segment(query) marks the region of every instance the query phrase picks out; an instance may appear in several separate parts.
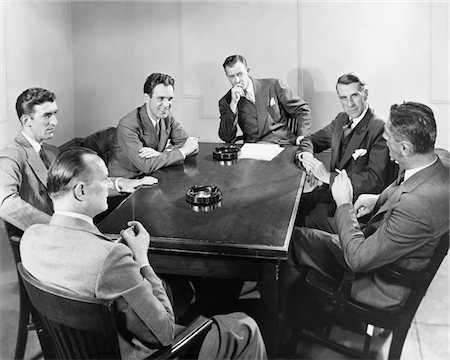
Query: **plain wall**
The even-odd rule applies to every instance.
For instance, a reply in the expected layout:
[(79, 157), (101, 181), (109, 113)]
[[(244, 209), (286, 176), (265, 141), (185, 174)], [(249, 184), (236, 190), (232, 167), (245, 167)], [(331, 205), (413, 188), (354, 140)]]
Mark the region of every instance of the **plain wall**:
[[(75, 137), (83, 137), (99, 129), (117, 124), (121, 117), (143, 103), (142, 84), (151, 71), (170, 73), (176, 80), (173, 113), (190, 134), (199, 136), (202, 141), (219, 141), (217, 133), (219, 123), (218, 100), (229, 90), (229, 84), (223, 73), (222, 62), (229, 54), (240, 53), (247, 56), (253, 77), (278, 77), (311, 104), (314, 131), (331, 121), (341, 108), (334, 90), (335, 81), (343, 72), (356, 71), (365, 78), (369, 91), (369, 102), (376, 112), (386, 118), (390, 104), (410, 100), (423, 102), (434, 110), (438, 124), (437, 147), (450, 148), (449, 134), (448, 53), (448, 3), (424, 1), (373, 2), (315, 1), (164, 1), (101, 1), (47, 2), (34, 1), (2, 4), (7, 18), (4, 26), (2, 59), (7, 63), (6, 90), (6, 111), (0, 111), (1, 146), (17, 132), (18, 124), (14, 111), (14, 102), (20, 91), (31, 86), (43, 86), (55, 91), (60, 109), (60, 124), (54, 142), (61, 144)], [(6, 73), (2, 67), (0, 75)]]
[(32, 1), (30, 2), (0, 2), (0, 105), (0, 148), (10, 142), (21, 128), (15, 109), (15, 103), (19, 94), (27, 88), (36, 87), (46, 88), (56, 93), (56, 101), (59, 107), (58, 118), (60, 122), (54, 137), (50, 142), (59, 145), (75, 137), (74, 103), (73, 98), (73, 67), (72, 42), (71, 6), (69, 2), (50, 2)]

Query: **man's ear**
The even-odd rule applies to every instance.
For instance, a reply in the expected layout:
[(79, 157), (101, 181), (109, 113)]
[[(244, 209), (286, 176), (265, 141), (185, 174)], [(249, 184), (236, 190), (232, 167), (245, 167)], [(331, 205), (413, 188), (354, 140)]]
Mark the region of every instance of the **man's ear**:
[(25, 115), (25, 114), (20, 117), (20, 121), (22, 125), (22, 126), (26, 126), (30, 127), (31, 125), (31, 120), (32, 120), (30, 115)]
[(85, 185), (83, 182), (76, 184), (73, 190), (74, 194), (74, 196), (77, 200), (81, 201), (84, 199), (85, 193)]
[(402, 142), (401, 140), (401, 151), (402, 153), (405, 157), (414, 152), (413, 145), (408, 141), (403, 140)]
[(150, 94), (145, 93), (144, 95), (144, 99), (146, 103), (150, 103), (149, 102), (151, 98), (149, 95)]

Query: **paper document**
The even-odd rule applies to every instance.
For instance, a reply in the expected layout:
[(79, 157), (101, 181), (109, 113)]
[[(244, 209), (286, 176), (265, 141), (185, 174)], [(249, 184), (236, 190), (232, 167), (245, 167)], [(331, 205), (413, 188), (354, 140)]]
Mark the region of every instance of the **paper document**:
[(271, 160), (284, 150), (284, 148), (276, 144), (263, 144), (255, 143), (257, 144), (249, 143), (245, 143), (241, 148), (239, 156), (240, 159), (252, 159), (269, 161)]

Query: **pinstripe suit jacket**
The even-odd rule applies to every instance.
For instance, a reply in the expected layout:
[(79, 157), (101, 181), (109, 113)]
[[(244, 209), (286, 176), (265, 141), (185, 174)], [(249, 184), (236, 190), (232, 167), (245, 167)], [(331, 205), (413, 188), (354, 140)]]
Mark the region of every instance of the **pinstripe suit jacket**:
[[(20, 131), (11, 144), (0, 150), (0, 217), (22, 230), (24, 230), (34, 223), (49, 223), (53, 208), (52, 203), (47, 193), (47, 169), (39, 156)], [(57, 156), (59, 151), (55, 146), (43, 143), (42, 148), (50, 161), (53, 162)]]

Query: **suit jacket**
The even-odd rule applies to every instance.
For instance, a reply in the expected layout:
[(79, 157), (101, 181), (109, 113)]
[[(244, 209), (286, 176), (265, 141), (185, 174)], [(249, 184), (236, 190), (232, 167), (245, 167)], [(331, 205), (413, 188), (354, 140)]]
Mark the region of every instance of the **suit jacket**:
[(357, 280), (352, 289), (353, 296), (359, 301), (381, 307), (395, 306), (404, 301), (409, 293), (409, 289), (401, 286), (388, 284), (380, 277), (372, 271), (386, 264), (394, 263), (403, 268), (413, 270), (421, 270), (426, 266), (442, 234), (449, 230), (449, 169), (443, 165), (438, 158), (434, 164), (418, 172), (397, 187), (393, 184), (383, 191), (379, 198), (378, 205), (373, 216), (368, 224), (369, 230), (362, 233), (352, 205), (348, 204), (338, 207), (335, 216), (342, 253), (346, 263), (352, 271), (358, 273)]
[[(178, 122), (174, 118), (170, 112), (168, 117), (160, 120), (160, 139), (157, 138), (156, 131), (146, 111), (145, 104), (143, 106), (134, 110), (121, 119), (117, 128), (116, 135), (113, 140), (108, 167), (111, 176), (117, 176), (129, 178), (135, 177), (142, 174), (149, 174), (163, 167), (184, 162), (184, 157), (178, 147), (183, 145), (187, 137), (186, 133)], [(161, 155), (150, 158), (139, 158), (139, 150), (143, 147), (150, 147), (162, 153)], [(168, 141), (175, 147), (170, 150), (165, 149)]]
[[(0, 150), (0, 217), (20, 229), (24, 230), (34, 223), (48, 223), (53, 212), (53, 207), (50, 199), (47, 194), (47, 169), (37, 153), (22, 133), (19, 133), (11, 144)], [(41, 147), (51, 162), (56, 158), (59, 151), (55, 146), (43, 143)]]
[[(253, 79), (255, 94), (255, 104), (250, 103), (244, 98), (239, 101), (236, 115), (231, 110), (229, 106), (231, 99), (231, 90), (219, 100), (220, 119), (219, 136), (223, 141), (230, 143), (235, 139), (237, 131), (237, 125), (238, 123), (243, 133), (245, 142), (257, 142), (261, 141), (270, 142), (276, 142), (280, 140), (287, 140), (295, 145), (297, 135), (308, 135), (310, 127), (311, 118), (309, 105), (304, 100), (299, 97), (294, 95), (291, 90), (282, 84), (280, 80), (276, 79)], [(297, 119), (298, 125), (297, 134), (293, 134), (288, 127), (287, 120), (291, 117)], [(257, 121), (245, 110), (245, 106), (251, 106), (255, 107)]]
[[(361, 193), (369, 193), (378, 194), (390, 184), (396, 175), (397, 166), (390, 161), (389, 152), (385, 141), (383, 137), (384, 127), (384, 121), (380, 118), (369, 108), (364, 117), (353, 130), (349, 142), (346, 147), (345, 152), (341, 153), (341, 146), (343, 134), (343, 126), (348, 122), (349, 118), (345, 112), (339, 113), (335, 119), (327, 126), (301, 141), (297, 153), (305, 152), (318, 153), (324, 150), (331, 148), (331, 162), (330, 160), (331, 184), (336, 174), (335, 169), (346, 170), (352, 182), (355, 200)], [(367, 151), (365, 154), (354, 159), (353, 155), (357, 149), (363, 149)]]
[(141, 358), (151, 351), (138, 343), (136, 339), (152, 348), (169, 345), (173, 341), (174, 331), (174, 316), (171, 305), (161, 281), (152, 270), (152, 275), (146, 279), (141, 275), (139, 264), (134, 260), (132, 251), (124, 244), (112, 242), (107, 238), (94, 226), (83, 220), (54, 213), (49, 225), (33, 225), (25, 231), (20, 244), (20, 251), (24, 267), (38, 280), (80, 298), (115, 301), (119, 312), (118, 321), (121, 352), (124, 359)]

